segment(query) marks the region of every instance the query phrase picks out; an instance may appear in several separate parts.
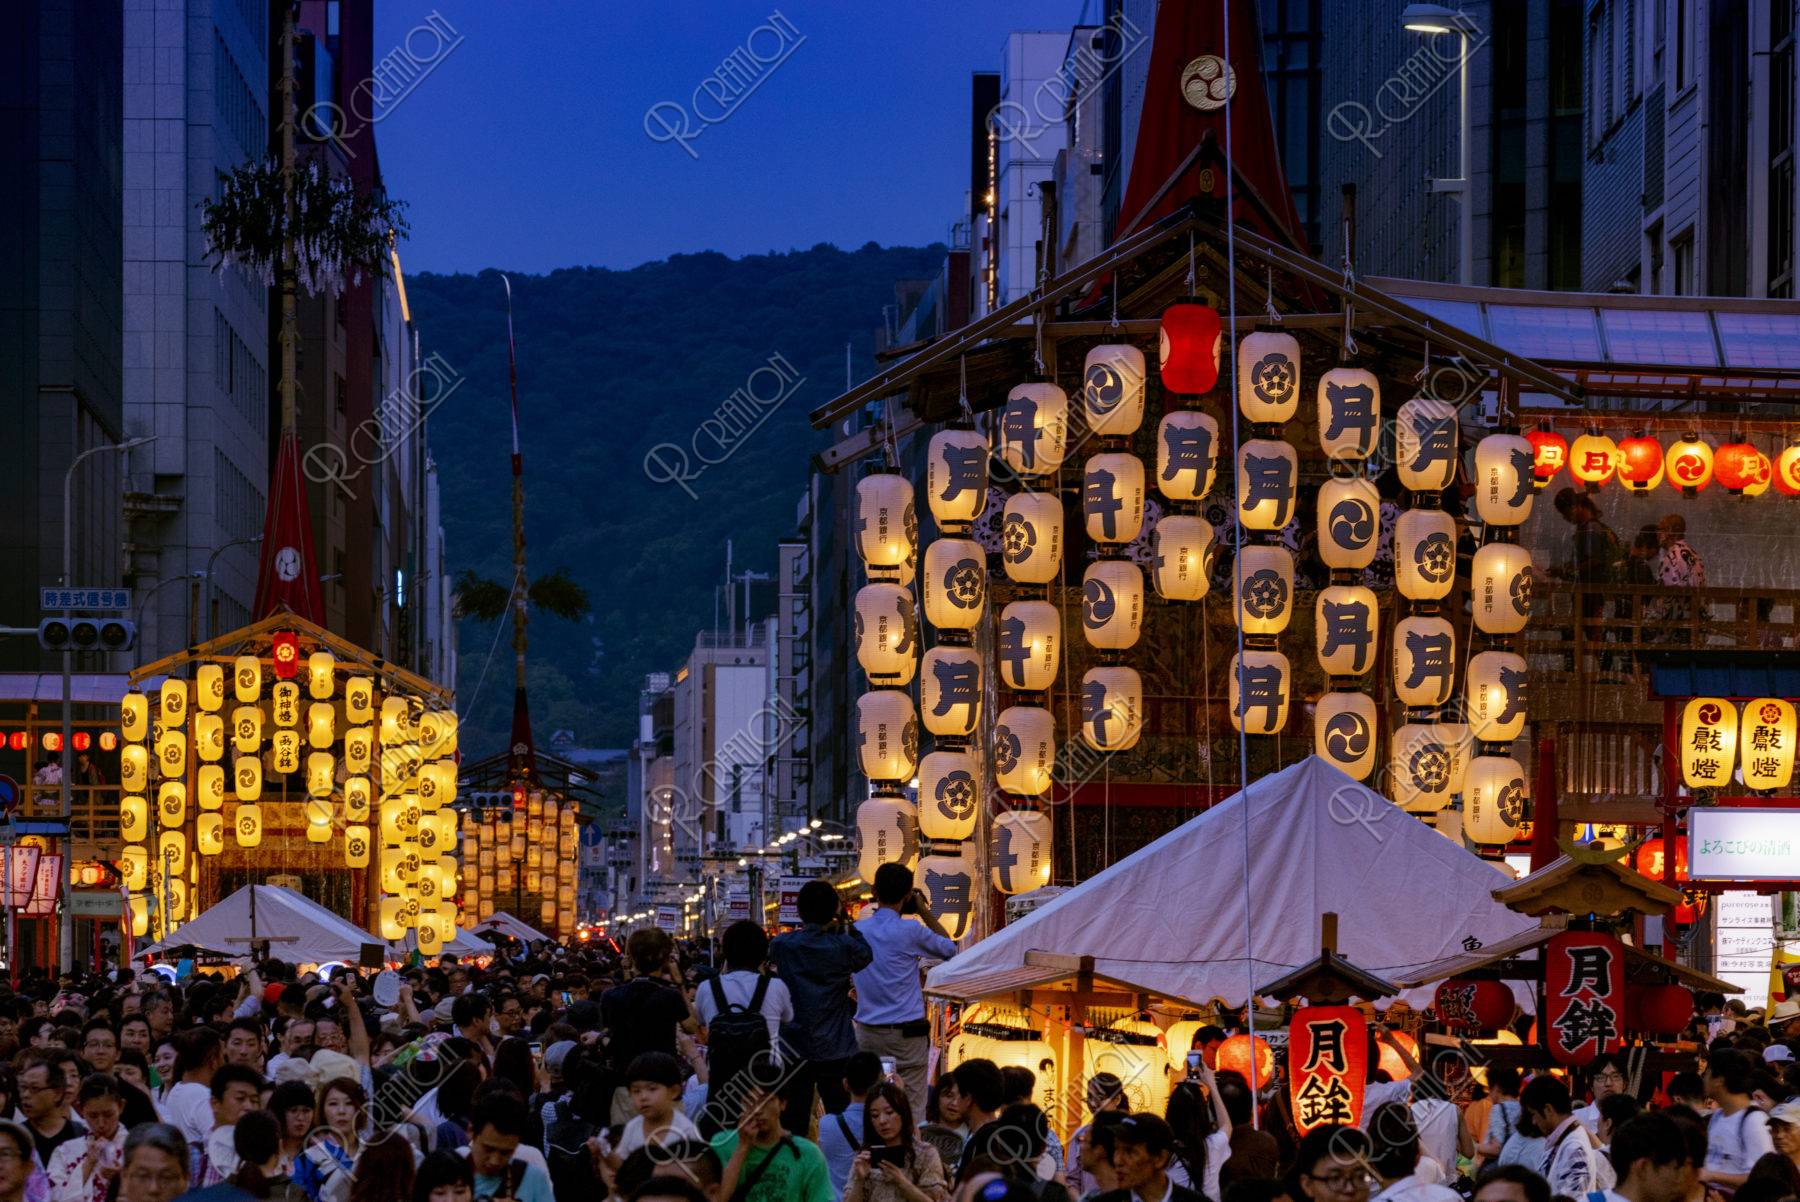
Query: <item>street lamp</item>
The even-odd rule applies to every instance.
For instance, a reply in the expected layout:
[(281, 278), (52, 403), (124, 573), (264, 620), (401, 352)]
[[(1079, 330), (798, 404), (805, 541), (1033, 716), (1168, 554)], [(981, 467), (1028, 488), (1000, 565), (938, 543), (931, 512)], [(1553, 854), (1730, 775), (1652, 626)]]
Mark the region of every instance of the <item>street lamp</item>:
[(206, 609), (206, 630), (208, 642), (216, 635), (216, 591), (213, 582), (214, 566), (218, 557), (226, 551), (236, 546), (259, 544), (263, 541), (263, 535), (259, 533), (252, 536), (226, 543), (218, 548), (209, 556), (204, 576), (204, 589)]
[(1459, 179), (1433, 179), (1430, 190), (1437, 193), (1454, 192), (1460, 195), (1461, 217), (1459, 235), (1459, 282), (1464, 285), (1473, 284), (1473, 211), (1471, 149), (1472, 139), (1469, 68), (1470, 36), (1478, 30), (1474, 22), (1466, 13), (1435, 3), (1412, 3), (1402, 11), (1402, 23), (1405, 30), (1430, 35), (1455, 34), (1459, 39), (1458, 71), (1459, 83)]

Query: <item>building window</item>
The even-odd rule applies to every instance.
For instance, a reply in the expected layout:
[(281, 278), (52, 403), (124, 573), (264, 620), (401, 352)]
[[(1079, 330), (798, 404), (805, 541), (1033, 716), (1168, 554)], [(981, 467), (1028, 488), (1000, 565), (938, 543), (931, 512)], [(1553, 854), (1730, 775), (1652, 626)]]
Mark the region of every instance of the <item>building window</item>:
[(1676, 55), (1676, 84), (1678, 92), (1686, 89), (1695, 83), (1694, 21), (1694, 0), (1673, 0), (1676, 6), (1675, 23)]
[(1647, 254), (1649, 267), (1649, 295), (1662, 295), (1665, 287), (1665, 259), (1662, 233), (1663, 229), (1661, 222), (1657, 222), (1646, 231)]
[(1673, 265), (1672, 294), (1682, 296), (1691, 296), (1696, 294), (1694, 233), (1691, 228), (1670, 240), (1670, 255)]

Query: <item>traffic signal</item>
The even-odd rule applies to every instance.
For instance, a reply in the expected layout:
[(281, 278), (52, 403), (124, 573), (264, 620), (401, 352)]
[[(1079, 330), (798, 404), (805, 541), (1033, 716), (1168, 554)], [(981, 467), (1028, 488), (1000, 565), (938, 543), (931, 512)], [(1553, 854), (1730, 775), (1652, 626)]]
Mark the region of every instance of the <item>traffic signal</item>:
[(117, 618), (58, 618), (45, 619), (39, 623), (38, 638), (41, 648), (48, 651), (122, 651), (132, 648), (137, 633), (135, 623)]

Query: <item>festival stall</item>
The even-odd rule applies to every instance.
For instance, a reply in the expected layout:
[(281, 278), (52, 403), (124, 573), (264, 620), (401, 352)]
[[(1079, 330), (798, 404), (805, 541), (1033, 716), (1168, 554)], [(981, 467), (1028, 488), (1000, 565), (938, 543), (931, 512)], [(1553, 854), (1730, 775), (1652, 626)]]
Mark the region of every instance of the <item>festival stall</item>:
[(475, 925), (470, 933), (477, 937), (489, 933), (516, 939), (527, 945), (552, 939), (554, 937), (538, 930), (508, 912), (498, 911)]
[[(251, 884), (241, 888), (162, 939), (138, 950), (134, 958), (142, 961), (178, 955), (193, 959), (234, 960), (255, 954), (268, 955), (296, 965), (316, 965), (331, 962), (360, 964), (366, 948), (380, 948), (384, 960), (399, 960), (409, 950), (396, 943), (383, 943), (370, 933), (301, 894), (285, 888)], [(442, 947), (443, 954), (465, 955), (490, 954), (492, 949), (460, 933)]]

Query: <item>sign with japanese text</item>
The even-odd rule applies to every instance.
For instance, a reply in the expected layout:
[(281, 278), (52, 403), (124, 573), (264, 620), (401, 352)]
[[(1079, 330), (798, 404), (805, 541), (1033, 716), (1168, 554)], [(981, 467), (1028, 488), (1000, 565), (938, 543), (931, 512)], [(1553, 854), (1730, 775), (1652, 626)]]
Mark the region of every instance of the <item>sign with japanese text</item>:
[(61, 892), (62, 863), (63, 857), (59, 854), (45, 854), (39, 858), (29, 898), (21, 911), (22, 917), (48, 917), (54, 914), (56, 904)]
[(798, 908), (799, 891), (813, 878), (801, 876), (781, 876), (778, 883), (779, 899), (777, 922), (783, 925), (798, 925), (801, 921)]
[(132, 590), (125, 588), (40, 588), (40, 609), (47, 611), (122, 612), (130, 609), (132, 604)]
[(1684, 783), (1690, 788), (1720, 788), (1729, 784), (1736, 759), (1738, 726), (1738, 713), (1734, 704), (1725, 699), (1701, 697), (1690, 700), (1684, 708), (1681, 723), (1679, 752)]
[(17, 845), (8, 849), (10, 862), (6, 865), (5, 904), (15, 908), (24, 907), (30, 902), (42, 851), (39, 847), (32, 845)]
[(1723, 807), (1695, 807), (1689, 811), (1689, 874), (1698, 880), (1800, 880), (1800, 809), (1775, 809)]
[(1368, 1063), (1367, 1025), (1360, 1011), (1351, 1006), (1303, 1007), (1292, 1017), (1289, 1030), (1290, 1101), (1294, 1121), (1302, 1134), (1325, 1124), (1357, 1125), (1361, 1118)]
[(1625, 993), (1624, 950), (1617, 937), (1592, 931), (1569, 931), (1553, 937), (1546, 946), (1545, 986), (1542, 1031), (1546, 1048), (1559, 1064), (1584, 1065), (1602, 1052), (1621, 1048)]

